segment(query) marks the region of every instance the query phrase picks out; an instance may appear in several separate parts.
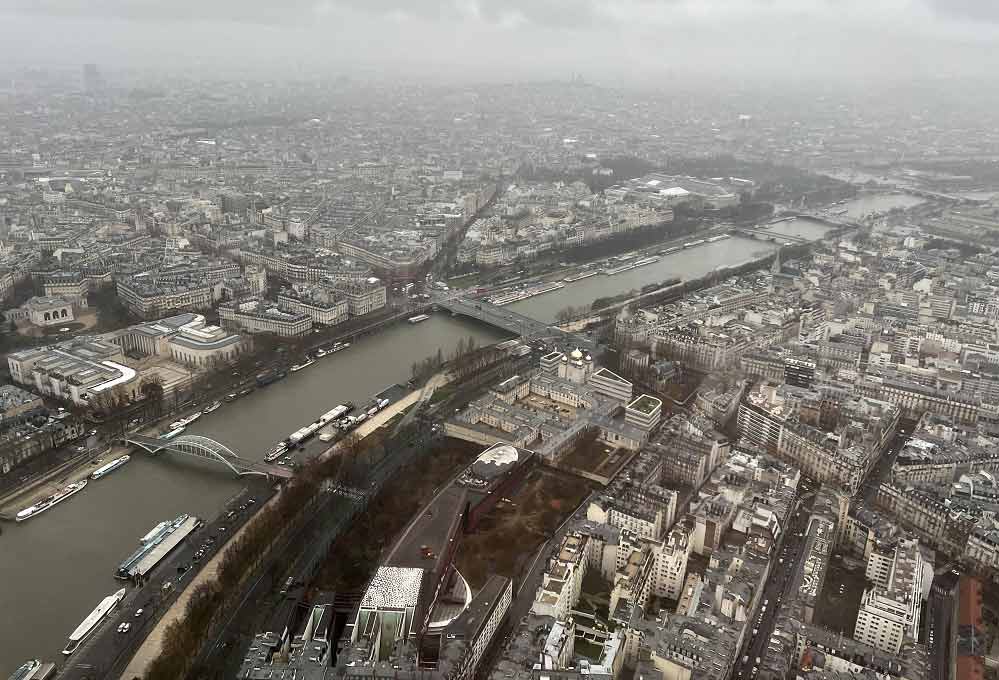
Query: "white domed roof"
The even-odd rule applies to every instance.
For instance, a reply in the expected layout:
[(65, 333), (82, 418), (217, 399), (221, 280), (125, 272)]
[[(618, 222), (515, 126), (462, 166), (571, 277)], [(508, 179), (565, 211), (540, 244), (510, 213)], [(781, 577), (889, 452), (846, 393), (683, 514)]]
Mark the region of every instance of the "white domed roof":
[(571, 354), (571, 358), (574, 360), (580, 360), (583, 358), (583, 354), (579, 348), (576, 348)]

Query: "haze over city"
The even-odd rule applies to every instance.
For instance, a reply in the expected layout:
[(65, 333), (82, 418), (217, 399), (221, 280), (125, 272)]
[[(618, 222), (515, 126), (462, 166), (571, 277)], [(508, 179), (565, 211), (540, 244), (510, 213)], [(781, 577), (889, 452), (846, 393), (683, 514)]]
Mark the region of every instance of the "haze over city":
[(209, 2), (149, 0), (6, 0), (0, 8), (0, 55), (9, 63), (51, 65), (94, 60), (116, 69), (182, 73), (210, 78), (225, 74), (272, 77), (354, 76), (368, 78), (417, 77), (428, 81), (523, 80), (582, 74), (592, 80), (658, 87), (716, 77), (739, 80), (778, 79), (807, 83), (816, 78), (860, 87), (898, 81), (989, 76), (996, 68), (999, 9), (989, 0), (595, 0), (400, 1), (396, 0), (294, 0), (287, 2), (216, 0)]
[(999, 90), (999, 5), (983, 0), (0, 0), (0, 679), (40, 680), (999, 680)]

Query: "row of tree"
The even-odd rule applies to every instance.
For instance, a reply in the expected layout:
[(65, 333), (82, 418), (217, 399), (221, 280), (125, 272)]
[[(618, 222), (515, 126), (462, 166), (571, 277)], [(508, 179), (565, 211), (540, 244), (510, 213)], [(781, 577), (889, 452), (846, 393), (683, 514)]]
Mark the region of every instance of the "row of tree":
[(477, 342), (473, 336), (459, 339), (453, 351), (446, 355), (440, 347), (435, 354), (415, 362), (411, 366), (411, 373), (414, 381), (420, 382), (424, 381), (445, 367), (449, 368), (456, 377), (465, 377), (490, 361), (494, 361), (497, 350), (492, 346), (479, 348)]
[(321, 461), (315, 461), (304, 468), (281, 491), (275, 502), (259, 512), (242, 533), (228, 545), (223, 554), (216, 579), (195, 587), (185, 609), (184, 616), (171, 623), (166, 629), (160, 654), (149, 666), (144, 680), (181, 680), (188, 672), (192, 661), (209, 638), (214, 624), (225, 609), (232, 605), (240, 593), (242, 582), (267, 558), (278, 539), (293, 528), (319, 493), (324, 482), (338, 480), (344, 465), (350, 465), (361, 446), (357, 440), (345, 440), (346, 444), (340, 455)]

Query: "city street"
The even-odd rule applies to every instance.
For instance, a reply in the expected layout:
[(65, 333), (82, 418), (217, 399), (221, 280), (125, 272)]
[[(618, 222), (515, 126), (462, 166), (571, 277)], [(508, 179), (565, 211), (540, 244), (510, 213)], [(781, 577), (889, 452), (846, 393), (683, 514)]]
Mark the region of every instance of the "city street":
[(772, 561), (769, 575), (761, 593), (757, 600), (759, 604), (746, 633), (744, 646), (742, 652), (735, 661), (735, 678), (751, 678), (756, 676), (757, 658), (763, 659), (783, 600), (789, 596), (788, 587), (798, 568), (803, 556), (803, 550), (810, 512), (810, 502), (807, 506), (799, 501), (798, 508), (788, 525), (784, 539), (776, 555), (776, 562)]
[[(113, 676), (131, 656), (183, 589), (191, 575), (197, 572), (198, 564), (207, 562), (224, 546), (227, 536), (238, 530), (273, 493), (271, 486), (264, 483), (253, 483), (227, 503), (219, 517), (196, 530), (189, 536), (154, 569), (147, 583), (137, 589), (123, 580), (120, 586), (129, 588), (125, 598), (116, 609), (67, 661), (60, 677), (75, 680)], [(72, 622), (59, 622), (67, 628), (67, 636), (76, 625)], [(129, 623), (127, 632), (117, 632), (122, 623)], [(200, 558), (195, 558), (194, 554), (201, 549), (205, 550)]]

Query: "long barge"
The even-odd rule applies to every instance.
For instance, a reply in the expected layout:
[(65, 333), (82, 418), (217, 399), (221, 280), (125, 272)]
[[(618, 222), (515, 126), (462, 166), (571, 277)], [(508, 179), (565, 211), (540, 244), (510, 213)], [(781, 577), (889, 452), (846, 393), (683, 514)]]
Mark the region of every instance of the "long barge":
[(271, 462), (279, 458), (291, 449), (299, 445), (311, 437), (320, 429), (328, 424), (338, 421), (349, 413), (353, 408), (353, 404), (349, 402), (337, 406), (321, 415), (317, 420), (297, 430), (273, 447), (265, 456), (265, 462)]
[(116, 578), (126, 580), (142, 579), (179, 544), (201, 525), (201, 520), (191, 515), (183, 514), (174, 520), (161, 522), (140, 539), (140, 547), (120, 564), (115, 574)]
[(131, 456), (127, 455), (124, 455), (100, 467), (91, 474), (91, 479), (98, 480), (129, 462)]
[(497, 306), (502, 306), (543, 294), (564, 288), (565, 284), (561, 282), (554, 282), (499, 294), (488, 299), (489, 302)]
[(84, 478), (74, 483), (69, 484), (60, 491), (54, 494), (49, 496), (43, 500), (18, 512), (15, 517), (16, 522), (22, 522), (47, 510), (64, 501), (83, 490), (87, 486), (88, 480)]
[(613, 268), (604, 270), (604, 274), (609, 275), (613, 275), (638, 268), (658, 261), (661, 258), (658, 256), (651, 256)]
[(117, 606), (125, 596), (126, 589), (122, 588), (115, 593), (104, 598), (97, 606), (70, 635), (67, 645), (62, 651), (64, 655), (68, 656), (75, 652), (82, 643)]

